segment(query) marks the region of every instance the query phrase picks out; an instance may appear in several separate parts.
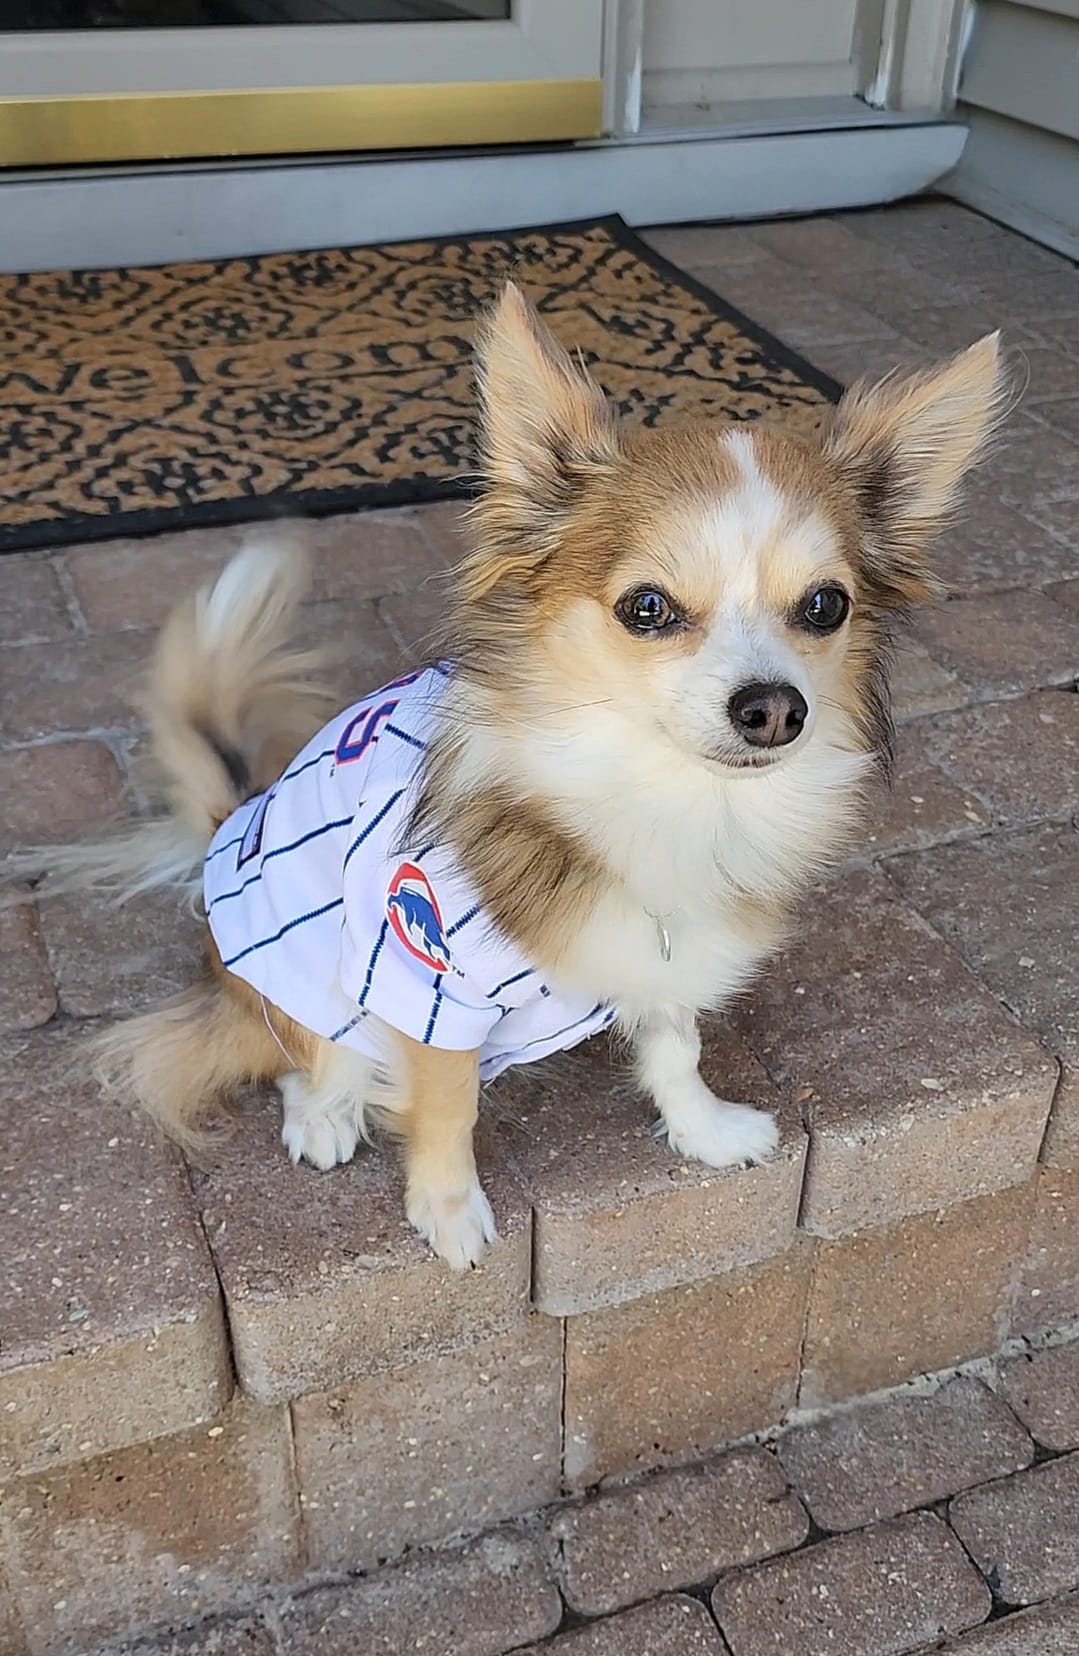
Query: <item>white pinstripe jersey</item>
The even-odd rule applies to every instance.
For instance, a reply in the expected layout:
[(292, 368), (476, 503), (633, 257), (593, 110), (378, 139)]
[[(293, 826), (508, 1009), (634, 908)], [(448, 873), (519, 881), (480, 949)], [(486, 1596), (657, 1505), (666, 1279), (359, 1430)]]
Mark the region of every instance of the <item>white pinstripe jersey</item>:
[(569, 1047), (611, 1023), (614, 1010), (551, 988), (486, 914), (448, 847), (402, 843), (425, 747), (434, 730), (449, 670), (436, 666), (393, 682), (336, 716), (305, 748), (270, 789), (238, 808), (220, 827), (209, 848), (204, 868), (204, 900), (209, 925), (225, 966), (304, 1027), (380, 1059), (377, 1020), (434, 1047), (480, 1051), (481, 1078), (491, 1080), (504, 1069)]

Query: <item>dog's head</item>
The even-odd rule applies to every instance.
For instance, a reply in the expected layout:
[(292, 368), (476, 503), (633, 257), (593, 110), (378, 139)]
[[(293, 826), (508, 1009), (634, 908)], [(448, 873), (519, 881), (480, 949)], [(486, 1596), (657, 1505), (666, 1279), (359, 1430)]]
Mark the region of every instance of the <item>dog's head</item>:
[(481, 331), (478, 350), (484, 490), (473, 512), (476, 545), (460, 570), (457, 645), (468, 668), (529, 695), (617, 709), (640, 733), (715, 767), (746, 773), (778, 763), (827, 730), (831, 740), (884, 752), (889, 730), (884, 675), (890, 622), (934, 591), (926, 550), (952, 508), (960, 479), (982, 445), (1003, 399), (998, 336), (990, 336), (934, 370), (848, 391), (819, 440), (809, 441), (761, 424), (701, 424), (657, 430), (622, 431), (600, 389), (548, 333), (512, 285)]

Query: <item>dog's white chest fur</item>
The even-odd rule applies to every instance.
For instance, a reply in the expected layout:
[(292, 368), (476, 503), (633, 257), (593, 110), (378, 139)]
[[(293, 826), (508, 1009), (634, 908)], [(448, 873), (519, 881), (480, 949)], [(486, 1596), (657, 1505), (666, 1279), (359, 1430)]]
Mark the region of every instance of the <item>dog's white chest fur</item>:
[(675, 1005), (700, 1009), (717, 1007), (744, 984), (764, 955), (778, 943), (779, 929), (760, 930), (753, 936), (730, 905), (711, 905), (697, 916), (684, 911), (661, 915), (648, 912), (618, 893), (603, 898), (559, 965), (558, 978), (618, 1007), (624, 1021), (631, 1022), (658, 1006)]
[(607, 865), (622, 872), (581, 924), (558, 963), (557, 978), (616, 1005), (629, 1023), (659, 1007), (715, 1009), (741, 988), (783, 938), (785, 913), (796, 890), (831, 859), (855, 809), (869, 760), (847, 748), (820, 743), (768, 774), (732, 778), (684, 774), (670, 780), (657, 809), (657, 790), (625, 789), (614, 810), (593, 799), (579, 821)]

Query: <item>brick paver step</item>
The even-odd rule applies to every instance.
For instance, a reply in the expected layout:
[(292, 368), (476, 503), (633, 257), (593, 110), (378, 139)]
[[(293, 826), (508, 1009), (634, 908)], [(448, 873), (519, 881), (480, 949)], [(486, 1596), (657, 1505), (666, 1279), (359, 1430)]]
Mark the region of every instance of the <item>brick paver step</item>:
[(712, 1595), (713, 1610), (734, 1656), (897, 1656), (944, 1634), (954, 1634), (982, 1622), (992, 1606), (989, 1591), (946, 1524), (929, 1513), (920, 1513), (894, 1519), (721, 1578)]
[[(261, 1402), (281, 1401), (473, 1345), (523, 1323), (529, 1312), (531, 1221), (527, 1200), (514, 1178), (493, 1156), (489, 1139), (479, 1135), (476, 1153), (501, 1234), (476, 1270), (457, 1274), (434, 1256), (406, 1222), (400, 1159), (392, 1144), (362, 1145), (349, 1165), (326, 1173), (291, 1164), (279, 1141), (280, 1104), (268, 1098), (255, 1101), (237, 1129), (194, 1183), (228, 1309), (235, 1361), (241, 1386)], [(267, 1214), (286, 1214), (288, 1224), (267, 1224)]]
[(778, 1440), (777, 1456), (819, 1526), (831, 1530), (851, 1530), (958, 1492), (964, 1488), (1026, 1467), (1033, 1458), (1034, 1444), (1005, 1404), (978, 1380), (959, 1376), (928, 1397), (902, 1395), (850, 1409), (828, 1419), (790, 1431)]
[(1079, 1210), (1079, 1170), (1068, 1170), (1053, 1164), (1040, 1168), (1035, 1183), (1035, 1204), (1031, 1234), (1010, 1325), (1014, 1334), (1037, 1334), (1073, 1324), (1079, 1311), (1079, 1228), (1074, 1219)]
[(1023, 1180), (1033, 1172), (1056, 1081), (1056, 1064), (1038, 1042), (1020, 1029), (966, 966), (878, 873), (850, 872), (809, 901), (796, 942), (783, 961), (734, 1011), (734, 1022), (773, 1076), (807, 1093), (811, 1143), (800, 1223), (820, 1236), (835, 1237), (943, 1208)]
[(1079, 1595), (1010, 1615), (942, 1645), (934, 1647), (935, 1656), (1074, 1656), (1079, 1649)]
[(969, 1491), (950, 1502), (949, 1521), (1003, 1603), (1023, 1606), (1079, 1587), (1079, 1453), (1074, 1453)]
[(219, 1291), (182, 1161), (145, 1123), (102, 1099), (87, 1072), (82, 1028), (62, 1025), (0, 1040), (0, 1117), (5, 1121), (0, 1156), (0, 1236), (2, 1331), (0, 1346), (0, 1479), (42, 1471), (159, 1436), (216, 1416), (228, 1399), (232, 1383)]
[[(1030, 1236), (1039, 1222), (1038, 1188), (1028, 1184), (822, 1244), (817, 1248), (805, 1334), (799, 1402), (805, 1408), (837, 1403), (892, 1387), (918, 1374), (934, 1373), (997, 1348), (1011, 1327), (1018, 1277), (1037, 1250)], [(1062, 1203), (1049, 1213), (1060, 1234), (1052, 1238), (1063, 1253), (1075, 1244)], [(1056, 1259), (1046, 1265), (1047, 1275), (1056, 1272)]]
[[(1079, 952), (1075, 947), (1074, 893), (1079, 887), (1079, 834), (1073, 826), (1045, 826), (898, 858), (889, 864), (889, 876), (908, 899), (955, 948), (985, 984), (1030, 1027), (1063, 1062), (1063, 1076), (1053, 1107), (1043, 1159), (1064, 1167), (1079, 1167)], [(1079, 802), (1079, 765), (1059, 759), (1069, 786)], [(1079, 711), (1079, 695), (1058, 698)]]
[(724, 1570), (799, 1546), (808, 1534), (808, 1521), (801, 1503), (788, 1490), (781, 1466), (762, 1449), (738, 1450), (704, 1466), (655, 1475), (640, 1483), (558, 1511), (551, 1520), (550, 1535), (557, 1548), (558, 1574), (567, 1602), (576, 1611), (598, 1616), (665, 1591), (707, 1582)]
[(602, 1480), (707, 1455), (749, 1432), (779, 1420), (795, 1402), (811, 1262), (811, 1251), (801, 1242), (777, 1258), (612, 1308), (568, 1318), (565, 1327), (565, 1482), (570, 1490), (586, 1489)]
[(495, 1532), (463, 1551), (431, 1554), (345, 1587), (319, 1589), (295, 1598), (280, 1610), (281, 1644), (288, 1656), (499, 1656), (545, 1637), (558, 1627), (562, 1614), (561, 1602), (537, 1544), (512, 1532)]
[(674, 1595), (595, 1623), (566, 1632), (543, 1644), (530, 1647), (514, 1656), (726, 1656), (726, 1649), (712, 1619), (703, 1605), (692, 1598)]
[(714, 1023), (704, 1031), (703, 1074), (719, 1095), (780, 1112), (781, 1144), (778, 1156), (764, 1166), (717, 1171), (677, 1156), (651, 1132), (655, 1113), (635, 1089), (624, 1054), (613, 1055), (601, 1039), (549, 1065), (511, 1073), (491, 1097), (491, 1112), (498, 1122), (500, 1147), (533, 1203), (535, 1232), (533, 1295), (539, 1308), (553, 1315), (576, 1315), (698, 1280), (784, 1252), (795, 1235), (807, 1143), (798, 1108), (783, 1100), (743, 1042), (727, 1028)]
[(479, 1530), (557, 1500), (560, 1490), (561, 1412), (561, 1329), (556, 1321), (537, 1314), (504, 1334), (469, 1348), (378, 1374), (348, 1386), (298, 1399), (292, 1405), (296, 1469), (302, 1493), (308, 1565), (315, 1569), (370, 1567), (420, 1543)]
[(6, 1489), (0, 1512), (4, 1567), (32, 1656), (81, 1656), (110, 1640), (131, 1642), (147, 1628), (179, 1627), (244, 1604), (272, 1587), (299, 1579), (304, 1563), (287, 1412), (236, 1402), (215, 1423), (23, 1479)]
[(1039, 1444), (1048, 1450), (1058, 1452), (1079, 1447), (1079, 1341), (1032, 1352), (1009, 1360), (1001, 1369), (1001, 1393)]
[(139, 1641), (136, 1645), (129, 1642), (109, 1652), (106, 1656), (280, 1656), (278, 1644), (269, 1626), (259, 1619), (245, 1618), (215, 1624), (177, 1634), (159, 1641)]

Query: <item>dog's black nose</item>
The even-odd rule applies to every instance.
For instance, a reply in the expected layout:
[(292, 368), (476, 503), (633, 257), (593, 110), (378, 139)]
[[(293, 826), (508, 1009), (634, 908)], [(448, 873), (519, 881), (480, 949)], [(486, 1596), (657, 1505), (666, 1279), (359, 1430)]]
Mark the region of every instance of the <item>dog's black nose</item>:
[(800, 692), (791, 684), (757, 682), (744, 686), (733, 694), (729, 703), (729, 713), (735, 728), (744, 739), (753, 746), (769, 748), (787, 745), (799, 736), (808, 715), (808, 706)]

